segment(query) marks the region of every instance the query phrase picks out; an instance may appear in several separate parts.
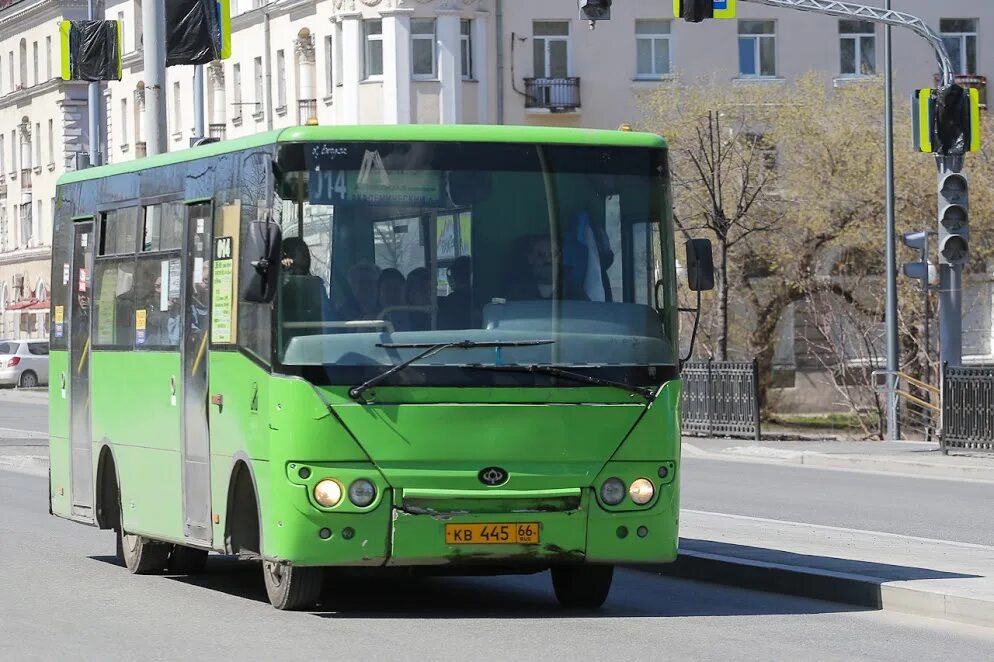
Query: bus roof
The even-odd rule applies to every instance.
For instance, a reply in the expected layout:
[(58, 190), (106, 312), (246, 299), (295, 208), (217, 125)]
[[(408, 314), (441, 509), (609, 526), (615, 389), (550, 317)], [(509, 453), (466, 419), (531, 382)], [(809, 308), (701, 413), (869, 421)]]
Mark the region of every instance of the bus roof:
[(164, 166), (256, 147), (285, 142), (334, 141), (375, 141), (494, 142), (596, 145), (630, 147), (666, 148), (666, 140), (655, 134), (628, 131), (549, 127), (478, 125), (362, 125), (358, 126), (310, 126), (286, 128), (129, 161), (66, 173), (57, 180), (60, 185), (100, 178), (113, 175), (137, 172), (154, 167)]

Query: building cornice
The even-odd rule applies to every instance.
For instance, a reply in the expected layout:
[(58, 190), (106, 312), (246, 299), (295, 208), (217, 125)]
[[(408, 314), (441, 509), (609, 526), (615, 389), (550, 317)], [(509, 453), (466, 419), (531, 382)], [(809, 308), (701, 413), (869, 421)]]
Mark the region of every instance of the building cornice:
[(0, 265), (7, 265), (16, 264), (51, 258), (51, 247), (46, 247), (23, 248), (19, 248), (0, 253)]
[(15, 106), (23, 105), (27, 102), (33, 101), (35, 97), (41, 96), (49, 93), (53, 91), (63, 91), (63, 85), (71, 85), (76, 86), (85, 85), (85, 83), (64, 81), (60, 78), (53, 78), (42, 83), (8, 93), (0, 98), (0, 109)]

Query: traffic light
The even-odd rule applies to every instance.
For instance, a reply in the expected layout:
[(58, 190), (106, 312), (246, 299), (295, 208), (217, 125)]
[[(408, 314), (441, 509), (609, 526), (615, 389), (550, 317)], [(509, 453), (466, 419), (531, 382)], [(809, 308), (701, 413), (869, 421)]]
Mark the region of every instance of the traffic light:
[(938, 248), (941, 263), (949, 265), (964, 265), (968, 260), (969, 225), (968, 220), (968, 182), (962, 173), (946, 173), (939, 176), (939, 227)]
[(937, 284), (937, 271), (934, 265), (929, 262), (928, 245), (930, 232), (910, 232), (902, 234), (902, 242), (908, 247), (919, 253), (919, 261), (906, 263), (902, 265), (903, 274), (907, 277), (919, 280), (923, 288), (927, 288), (931, 285)]
[(611, 18), (611, 12), (612, 0), (579, 0), (580, 19), (589, 21), (608, 20)]
[(674, 16), (685, 20), (689, 22), (698, 23), (711, 18), (725, 19), (736, 18), (736, 0), (674, 0)]
[(85, 20), (81, 21), (64, 20), (59, 23), (61, 51), (61, 72), (63, 80), (76, 80), (92, 82), (118, 80), (122, 80), (122, 38), (121, 25), (116, 21)]
[(171, 0), (166, 6), (166, 66), (185, 65), (203, 65), (215, 60), (230, 57), (231, 43), (230, 0)]

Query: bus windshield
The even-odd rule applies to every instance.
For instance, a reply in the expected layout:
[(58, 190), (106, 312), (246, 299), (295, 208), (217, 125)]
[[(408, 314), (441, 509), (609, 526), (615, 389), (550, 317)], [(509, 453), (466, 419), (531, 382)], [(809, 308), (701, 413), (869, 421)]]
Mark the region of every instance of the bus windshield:
[(280, 365), (378, 369), (397, 365), (424, 350), (398, 346), (463, 341), (483, 342), (546, 339), (554, 342), (508, 347), (441, 352), (418, 362), (421, 368), (479, 365), (550, 365), (588, 368), (676, 365), (673, 266), (665, 150), (645, 148), (526, 144), (373, 142), (292, 144), (281, 147), (276, 163), (274, 218), (283, 230), (283, 260), (276, 306), (277, 359)]

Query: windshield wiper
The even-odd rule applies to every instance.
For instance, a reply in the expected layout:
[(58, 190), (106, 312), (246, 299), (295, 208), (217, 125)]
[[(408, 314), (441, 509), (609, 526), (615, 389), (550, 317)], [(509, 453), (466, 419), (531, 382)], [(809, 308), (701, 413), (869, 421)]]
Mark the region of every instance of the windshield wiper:
[(613, 387), (641, 395), (646, 399), (647, 403), (651, 403), (656, 399), (656, 395), (651, 389), (632, 385), (621, 382), (581, 374), (552, 366), (535, 364), (523, 365), (491, 365), (475, 364), (464, 366), (469, 369), (483, 370), (501, 372), (513, 372), (551, 375), (578, 382), (596, 385)]
[(381, 383), (391, 376), (403, 370), (417, 362), (445, 350), (453, 348), (462, 349), (487, 348), (522, 347), (539, 346), (553, 344), (554, 340), (495, 341), (477, 341), (463, 340), (446, 343), (378, 343), (377, 346), (388, 349), (414, 349), (425, 348), (425, 351), (420, 353), (361, 384), (350, 389), (349, 396), (354, 400), (365, 403), (363, 392)]

